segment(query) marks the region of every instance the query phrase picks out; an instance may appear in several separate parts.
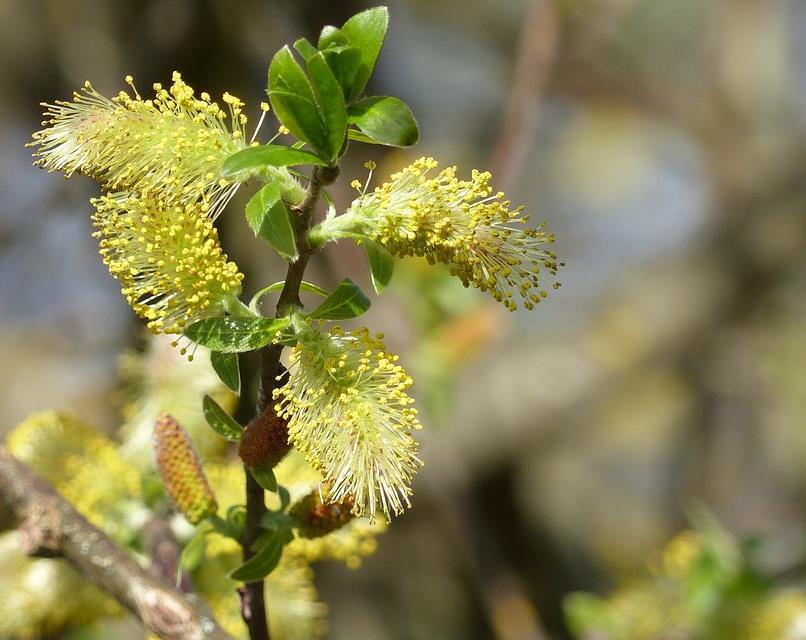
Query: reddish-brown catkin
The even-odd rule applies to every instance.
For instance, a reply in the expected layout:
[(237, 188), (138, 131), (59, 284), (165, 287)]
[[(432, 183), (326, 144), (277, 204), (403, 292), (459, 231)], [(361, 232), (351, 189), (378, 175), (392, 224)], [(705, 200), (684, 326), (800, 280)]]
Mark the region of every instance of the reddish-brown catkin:
[(247, 425), (243, 433), (239, 447), (239, 456), (248, 467), (259, 468), (273, 468), (291, 449), (288, 439), (288, 421), (276, 414), (273, 408), (269, 407), (258, 417)]
[(289, 514), (296, 520), (300, 537), (306, 538), (315, 538), (323, 536), (339, 529), (352, 520), (354, 516), (351, 512), (353, 508), (353, 502), (350, 498), (346, 498), (339, 502), (333, 503), (324, 503), (322, 497), (322, 491), (326, 491), (325, 487), (315, 490), (301, 499), (290, 508)]

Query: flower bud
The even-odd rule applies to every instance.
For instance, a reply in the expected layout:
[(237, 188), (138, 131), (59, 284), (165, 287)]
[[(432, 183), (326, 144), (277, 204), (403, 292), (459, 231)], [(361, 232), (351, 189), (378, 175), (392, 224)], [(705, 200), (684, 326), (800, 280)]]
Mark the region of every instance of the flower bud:
[(216, 500), (201, 466), (198, 456), (187, 434), (174, 418), (167, 414), (162, 414), (157, 420), (154, 427), (155, 450), (157, 466), (167, 492), (180, 512), (193, 524), (198, 524), (204, 519), (216, 513), (217, 507)]
[(353, 519), (353, 501), (349, 496), (338, 502), (324, 503), (322, 495), (322, 490), (315, 490), (294, 504), (288, 512), (296, 520), (300, 537), (306, 538), (318, 538), (341, 528)]
[(275, 413), (271, 406), (259, 416), (248, 424), (244, 429), (239, 446), (239, 455), (245, 464), (254, 468), (273, 468), (291, 450), (291, 445), (288, 440), (288, 421)]

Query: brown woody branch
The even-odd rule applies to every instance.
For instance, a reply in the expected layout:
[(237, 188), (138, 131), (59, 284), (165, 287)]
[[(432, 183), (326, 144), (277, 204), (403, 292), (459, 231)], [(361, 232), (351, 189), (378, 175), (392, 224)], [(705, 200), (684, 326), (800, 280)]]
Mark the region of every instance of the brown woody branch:
[(230, 638), (217, 624), (212, 616), (200, 603), (183, 594), (142, 567), (124, 550), (99, 529), (91, 524), (69, 504), (47, 483), (0, 445), (0, 498), (21, 522), (19, 529), (23, 551), (28, 555), (40, 557), (61, 557), (71, 563), (76, 569), (127, 608), (153, 633), (166, 640), (226, 639)]

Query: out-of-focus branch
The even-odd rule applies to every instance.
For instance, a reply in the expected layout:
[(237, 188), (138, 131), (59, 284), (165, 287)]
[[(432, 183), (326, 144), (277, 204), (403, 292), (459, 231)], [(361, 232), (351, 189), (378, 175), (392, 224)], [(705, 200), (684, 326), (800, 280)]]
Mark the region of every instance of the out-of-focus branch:
[[(168, 522), (162, 518), (154, 518), (147, 522), (143, 529), (145, 542), (151, 561), (151, 569), (152, 573), (168, 582), (173, 582), (176, 578), (178, 571), (181, 552), (181, 548), (174, 536)], [(177, 586), (184, 593), (190, 593), (192, 588), (188, 572), (182, 572), (181, 580)]]
[(518, 52), (501, 129), (493, 148), (490, 164), (492, 172), (496, 177), (499, 188), (505, 191), (510, 188), (520, 172), (520, 167), (530, 146), (539, 120), (542, 92), (554, 60), (558, 37), (558, 21), (557, 10), (553, 0), (532, 0), (530, 11), (520, 36)]
[(211, 615), (195, 602), (141, 567), (130, 555), (96, 527), (91, 524), (59, 495), (54, 489), (17, 459), (4, 447), (0, 445), (0, 498), (21, 522), (19, 529), (24, 553), (32, 556), (64, 558), (86, 577), (102, 588), (139, 618), (148, 629), (165, 640), (225, 639), (230, 638), (217, 624)]

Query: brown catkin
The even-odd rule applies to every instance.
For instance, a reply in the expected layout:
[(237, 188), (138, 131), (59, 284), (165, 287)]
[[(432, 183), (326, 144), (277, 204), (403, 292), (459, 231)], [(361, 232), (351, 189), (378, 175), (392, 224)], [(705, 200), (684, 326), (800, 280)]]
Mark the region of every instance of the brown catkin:
[(257, 418), (248, 424), (245, 428), (239, 446), (239, 456), (247, 466), (258, 468), (273, 468), (292, 449), (288, 441), (288, 421), (275, 413), (274, 409), (270, 406)]
[(216, 500), (201, 466), (198, 456), (187, 433), (172, 416), (163, 413), (157, 420), (154, 427), (155, 450), (157, 467), (163, 481), (165, 489), (172, 499), (178, 510), (193, 524), (197, 524), (217, 511)]

